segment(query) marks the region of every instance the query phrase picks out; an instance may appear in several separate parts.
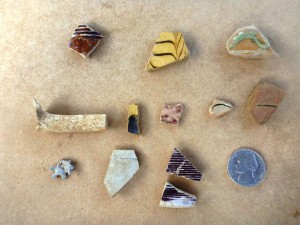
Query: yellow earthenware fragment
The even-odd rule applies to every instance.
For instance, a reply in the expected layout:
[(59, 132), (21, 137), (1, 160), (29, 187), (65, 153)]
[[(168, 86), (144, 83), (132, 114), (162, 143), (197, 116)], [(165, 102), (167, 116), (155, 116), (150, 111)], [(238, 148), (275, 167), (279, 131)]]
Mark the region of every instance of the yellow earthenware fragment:
[(139, 112), (138, 111), (138, 105), (135, 103), (131, 103), (133, 104), (128, 105), (128, 117), (133, 116), (131, 115), (138, 116)]
[(162, 32), (159, 37), (156, 41), (156, 43), (152, 50), (152, 54), (150, 57), (146, 67), (146, 71), (152, 71), (182, 60), (188, 57), (189, 55), (189, 51), (185, 43), (182, 33), (178, 32), (174, 33), (168, 32)]

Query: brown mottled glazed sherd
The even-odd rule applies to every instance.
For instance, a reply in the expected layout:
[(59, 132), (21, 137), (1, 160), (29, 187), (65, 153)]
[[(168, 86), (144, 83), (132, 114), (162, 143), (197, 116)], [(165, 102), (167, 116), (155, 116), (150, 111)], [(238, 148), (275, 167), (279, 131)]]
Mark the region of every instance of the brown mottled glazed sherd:
[(285, 94), (285, 91), (278, 87), (272, 84), (264, 82), (260, 82), (262, 83), (257, 84), (253, 91), (248, 100), (247, 109), (255, 120), (260, 124), (264, 124), (271, 116), (275, 111), (276, 111), (277, 107), (282, 100)]
[(86, 58), (90, 57), (89, 56), (95, 49), (103, 38), (103, 36), (102, 35), (86, 25), (79, 25), (75, 31), (74, 32), (70, 41), (68, 45), (69, 48), (79, 53), (82, 57)]

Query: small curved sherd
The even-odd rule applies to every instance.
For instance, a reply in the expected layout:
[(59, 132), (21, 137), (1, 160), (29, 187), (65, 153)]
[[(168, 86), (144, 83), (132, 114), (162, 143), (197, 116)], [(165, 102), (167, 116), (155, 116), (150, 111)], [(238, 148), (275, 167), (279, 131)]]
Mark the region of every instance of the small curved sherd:
[(169, 124), (174, 126), (178, 126), (179, 125), (179, 121), (182, 115), (184, 107), (182, 104), (178, 104), (176, 105), (164, 105), (162, 108), (161, 114), (160, 117), (160, 122), (163, 123)]
[(139, 163), (136, 155), (134, 150), (114, 150), (111, 156), (110, 161), (106, 175), (104, 181), (104, 183), (111, 197), (112, 197), (124, 187), (131, 179), (137, 172), (139, 168)]
[(167, 182), (166, 181), (164, 188), (164, 189), (161, 200), (159, 205), (160, 207), (177, 208), (190, 208), (195, 206), (196, 202), (196, 196), (189, 193), (183, 191), (177, 188), (171, 184)]
[(106, 114), (100, 114), (68, 115), (64, 115), (52, 114), (44, 111), (40, 103), (36, 100), (35, 98), (33, 102), (35, 111), (36, 111), (36, 115), (38, 122), (36, 129), (40, 131), (57, 132), (91, 132), (105, 130), (108, 128)]
[(260, 124), (262, 124), (266, 122), (276, 110), (279, 104), (282, 100), (285, 94), (284, 90), (272, 84), (265, 82), (261, 82), (256, 85), (256, 86), (253, 91), (248, 100), (247, 107), (247, 109), (254, 119)]
[(189, 54), (189, 51), (185, 43), (182, 33), (178, 32), (174, 33), (170, 32), (161, 32), (159, 37), (156, 41), (156, 43), (152, 50), (152, 52), (148, 62), (146, 66), (146, 71), (153, 71), (171, 64), (182, 60), (188, 58)]
[(210, 117), (215, 118), (221, 117), (222, 116), (226, 114), (232, 110), (233, 106), (231, 103), (221, 100), (215, 99), (211, 105), (210, 105), (209, 109), (209, 113)]
[(128, 132), (136, 135), (140, 135), (141, 133), (139, 121), (139, 107), (137, 103), (133, 103), (128, 105)]
[(87, 59), (89, 56), (96, 48), (99, 44), (103, 38), (103, 36), (88, 26), (83, 24), (81, 24), (76, 28), (68, 45), (68, 48), (75, 51), (80, 54), (83, 58)]
[(278, 54), (272, 49), (268, 40), (254, 25), (250, 25), (252, 26), (246, 26), (235, 31), (231, 37), (229, 39), (226, 44), (226, 48), (227, 48), (229, 54), (236, 56), (240, 56), (246, 58), (262, 58), (272, 56), (278, 56)]

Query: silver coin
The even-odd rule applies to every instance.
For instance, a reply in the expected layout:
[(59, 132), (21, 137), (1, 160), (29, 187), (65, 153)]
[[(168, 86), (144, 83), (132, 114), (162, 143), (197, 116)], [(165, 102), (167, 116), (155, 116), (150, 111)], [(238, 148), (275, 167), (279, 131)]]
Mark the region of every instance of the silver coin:
[(245, 149), (241, 148), (236, 151), (229, 157), (228, 164), (228, 173), (232, 180), (236, 183), (243, 186), (248, 187), (254, 186), (260, 183), (264, 177), (266, 172), (265, 163), (263, 159), (258, 153), (253, 150), (249, 149)]

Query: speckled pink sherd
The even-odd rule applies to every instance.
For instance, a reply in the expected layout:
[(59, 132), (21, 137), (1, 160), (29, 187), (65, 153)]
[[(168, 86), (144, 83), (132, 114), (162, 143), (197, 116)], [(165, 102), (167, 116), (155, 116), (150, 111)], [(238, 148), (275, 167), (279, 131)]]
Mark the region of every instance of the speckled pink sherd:
[(174, 126), (178, 126), (179, 125), (179, 121), (183, 112), (183, 108), (184, 108), (182, 104), (178, 104), (173, 106), (164, 105), (162, 108), (160, 119), (160, 122), (170, 124)]

